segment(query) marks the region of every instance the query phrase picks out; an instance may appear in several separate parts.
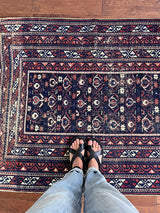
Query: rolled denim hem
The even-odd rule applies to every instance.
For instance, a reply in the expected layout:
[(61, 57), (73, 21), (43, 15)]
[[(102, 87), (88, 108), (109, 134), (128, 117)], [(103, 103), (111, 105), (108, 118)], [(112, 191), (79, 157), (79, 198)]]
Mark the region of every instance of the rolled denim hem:
[(77, 167), (75, 167), (68, 172), (68, 173), (75, 172), (79, 173), (83, 175), (83, 170)]
[(102, 173), (97, 169), (93, 167), (91, 167), (87, 170), (86, 175), (86, 177), (88, 173), (92, 172), (96, 172), (97, 174), (97, 171), (100, 175)]

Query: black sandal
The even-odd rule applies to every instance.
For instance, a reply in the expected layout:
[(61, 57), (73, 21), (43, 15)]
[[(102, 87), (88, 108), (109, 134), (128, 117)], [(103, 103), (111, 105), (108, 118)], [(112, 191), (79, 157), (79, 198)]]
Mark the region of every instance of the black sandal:
[[(88, 145), (87, 143), (86, 153), (86, 155), (88, 151), (90, 155), (88, 157), (87, 166), (92, 158), (94, 158), (97, 162), (100, 170), (100, 166), (102, 162), (103, 154), (103, 149), (101, 144), (97, 139), (93, 138), (89, 140), (92, 140), (92, 142), (95, 141), (100, 145), (101, 148), (102, 149), (96, 152), (92, 149), (92, 145)], [(99, 156), (102, 155), (101, 161), (100, 163)]]
[[(73, 150), (75, 149), (70, 148), (70, 150), (69, 150), (72, 155), (73, 153), (73, 156), (70, 162), (71, 164), (71, 168), (72, 166), (74, 161), (78, 156), (82, 161), (83, 163), (84, 161), (84, 157), (81, 152), (84, 150), (85, 150), (84, 145), (85, 144), (79, 144), (79, 146), (78, 150)], [(74, 141), (78, 138), (79, 140), (83, 139), (82, 140), (84, 139), (78, 137), (74, 137), (71, 141), (70, 147), (72, 145)]]

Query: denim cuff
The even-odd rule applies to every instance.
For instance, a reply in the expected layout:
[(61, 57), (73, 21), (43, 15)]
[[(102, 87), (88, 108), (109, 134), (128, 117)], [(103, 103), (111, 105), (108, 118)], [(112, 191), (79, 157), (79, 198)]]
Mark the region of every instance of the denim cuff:
[(93, 167), (90, 167), (87, 171), (86, 175), (91, 172), (97, 173), (101, 174), (101, 172), (97, 169)]
[(74, 168), (70, 170), (70, 172), (74, 172), (74, 171), (83, 175), (83, 170), (77, 167), (74, 167)]

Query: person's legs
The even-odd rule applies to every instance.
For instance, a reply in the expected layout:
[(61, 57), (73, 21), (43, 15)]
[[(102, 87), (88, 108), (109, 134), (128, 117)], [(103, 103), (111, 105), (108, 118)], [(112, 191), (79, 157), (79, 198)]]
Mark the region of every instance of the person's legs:
[(84, 198), (84, 212), (87, 213), (139, 213), (136, 209), (130, 202), (127, 198), (116, 189), (108, 183), (104, 177), (98, 170), (93, 167), (92, 167), (88, 169), (85, 181)]
[[(84, 189), (84, 212), (87, 213), (138, 213), (138, 212), (135, 207), (131, 204), (129, 200), (116, 189), (107, 182), (105, 178), (100, 172), (98, 169), (98, 164), (94, 158), (90, 160), (88, 167), (89, 168), (86, 175)], [(99, 145), (94, 141), (92, 145), (92, 140), (91, 142), (90, 140), (89, 142), (95, 152), (99, 151), (101, 149)], [(99, 156), (99, 160), (101, 161), (101, 156)], [(90, 153), (87, 154), (90, 155)]]
[[(82, 196), (83, 174), (83, 162), (79, 155), (75, 152), (76, 156), (75, 158), (74, 154), (70, 153), (70, 159), (72, 162), (72, 165), (73, 169), (65, 175), (65, 177), (60, 181), (52, 185), (36, 202), (26, 213), (77, 213), (81, 212), (81, 200)], [(77, 139), (72, 143), (71, 148), (73, 153), (74, 151), (74, 150), (78, 150), (83, 142), (82, 140)], [(84, 154), (84, 150), (80, 150), (80, 152), (81, 158)], [(74, 161), (72, 161), (73, 156), (74, 156)]]
[(82, 187), (83, 181), (83, 174), (82, 170), (78, 168), (74, 168), (68, 173), (65, 176), (62, 180), (52, 185), (36, 202), (27, 212), (28, 213), (75, 213), (80, 212), (81, 208)]

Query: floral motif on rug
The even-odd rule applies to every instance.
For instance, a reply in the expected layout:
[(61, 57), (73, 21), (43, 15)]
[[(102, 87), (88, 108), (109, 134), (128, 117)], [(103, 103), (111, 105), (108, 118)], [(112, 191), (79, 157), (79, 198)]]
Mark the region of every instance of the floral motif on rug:
[(30, 191), (35, 192), (44, 191), (56, 181), (61, 179), (70, 169), (68, 148), (71, 139), (77, 135), (87, 139), (94, 137), (101, 141), (104, 151), (101, 172), (109, 182), (123, 193), (136, 194), (158, 194), (160, 189), (160, 168), (159, 164), (160, 156), (160, 103), (159, 99), (160, 93), (160, 20), (87, 20), (65, 19), (48, 19), (25, 18), (21, 19), (4, 19), (0, 21), (1, 56), (0, 85), (0, 111), (1, 115), (0, 138), (0, 190)]

